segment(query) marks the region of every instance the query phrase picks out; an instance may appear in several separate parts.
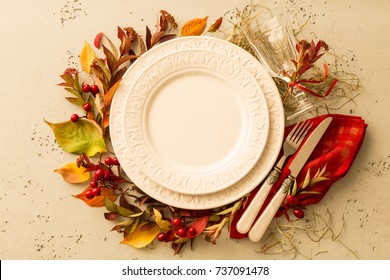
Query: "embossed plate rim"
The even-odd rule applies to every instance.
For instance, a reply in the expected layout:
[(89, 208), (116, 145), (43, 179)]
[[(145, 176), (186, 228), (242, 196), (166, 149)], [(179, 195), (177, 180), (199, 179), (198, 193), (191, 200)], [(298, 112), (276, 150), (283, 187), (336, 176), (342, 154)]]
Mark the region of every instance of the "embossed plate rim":
[[(250, 192), (264, 179), (274, 164), (280, 151), (283, 138), (285, 117), (282, 103), (277, 88), (271, 77), (260, 63), (250, 54), (239, 47), (221, 39), (203, 36), (201, 37), (185, 37), (171, 40), (155, 47), (159, 49), (151, 55), (143, 55), (131, 66), (123, 78), (123, 80), (115, 95), (111, 108), (110, 129), (113, 147), (125, 173), (129, 176), (129, 178), (147, 194), (164, 203), (176, 207), (188, 209), (208, 209), (222, 206), (230, 203), (236, 201)], [(123, 113), (123, 103), (126, 96), (127, 89), (148, 64), (162, 56), (179, 50), (184, 46), (196, 49), (203, 48), (208, 49), (212, 48), (216, 52), (231, 56), (239, 55), (234, 59), (246, 66), (252, 74), (258, 81), (265, 95), (269, 109), (270, 115), (270, 134), (264, 151), (258, 162), (248, 175), (231, 187), (219, 192), (205, 195), (189, 195), (173, 192), (157, 184), (145, 175), (136, 164), (135, 165), (131, 158), (126, 158), (126, 143), (121, 139), (123, 130), (120, 120)]]
[[(220, 191), (229, 187), (247, 175), (256, 163), (264, 150), (269, 130), (269, 120), (267, 103), (259, 85), (246, 68), (236, 63), (229, 57), (207, 50), (184, 50), (166, 55), (150, 64), (135, 81), (129, 90), (125, 103), (124, 123), (123, 127), (129, 150), (129, 154), (145, 174), (151, 179), (163, 187), (175, 192), (193, 195), (202, 195)], [(143, 121), (145, 110), (145, 105), (154, 86), (166, 77), (185, 70), (190, 72), (196, 68), (212, 71), (219, 75), (234, 81), (238, 88), (238, 93), (233, 93), (244, 102), (246, 121), (244, 125), (249, 127), (240, 150), (235, 152), (235, 156), (217, 170), (193, 174), (173, 168), (164, 162), (160, 162), (157, 156), (152, 152), (145, 139), (144, 130), (145, 125)]]

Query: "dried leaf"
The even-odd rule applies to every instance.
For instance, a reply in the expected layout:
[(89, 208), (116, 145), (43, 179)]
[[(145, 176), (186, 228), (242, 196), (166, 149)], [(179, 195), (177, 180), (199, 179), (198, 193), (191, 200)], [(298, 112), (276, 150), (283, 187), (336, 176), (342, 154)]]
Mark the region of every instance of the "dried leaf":
[(146, 44), (146, 48), (149, 50), (151, 47), (151, 39), (152, 35), (150, 30), (148, 26), (146, 26), (146, 39), (145, 37)]
[(97, 153), (101, 153), (106, 151), (106, 146), (101, 128), (97, 125), (95, 121), (88, 120), (84, 119), (80, 119), (76, 122), (68, 121), (60, 123), (52, 123), (44, 121), (49, 125), (53, 131), (57, 142), (65, 151), (76, 154), (80, 154), (84, 153), (89, 156), (93, 156)]
[(80, 63), (82, 68), (86, 73), (90, 73), (90, 69), (93, 62), (96, 57), (96, 55), (90, 45), (86, 42), (85, 42), (82, 50), (80, 56)]
[(104, 216), (106, 220), (108, 220), (112, 221), (117, 219), (120, 215), (118, 213), (112, 212), (107, 212), (109, 213), (104, 213)]
[(165, 31), (159, 31), (152, 35), (151, 39), (150, 40), (150, 46), (152, 47), (158, 43), (159, 43), (162, 36), (164, 35)]
[(114, 73), (116, 69), (116, 59), (113, 53), (107, 48), (103, 45), (103, 50), (105, 55), (107, 59), (107, 64), (109, 69), (111, 73)]
[(125, 220), (119, 223), (114, 227), (110, 230), (113, 231), (119, 231), (133, 224), (135, 220), (133, 219), (129, 219)]
[(220, 27), (222, 23), (223, 18), (221, 17), (219, 18), (212, 24), (208, 30), (208, 32), (217, 32), (215, 31), (219, 30)]
[(119, 243), (124, 244), (126, 244), (132, 246), (136, 248), (142, 248), (146, 246), (152, 242), (156, 236), (160, 233), (160, 229), (156, 224), (147, 222), (144, 221), (139, 224), (138, 225), (133, 232), (130, 233), (126, 236), (124, 240)]
[(80, 199), (86, 203), (88, 205), (92, 207), (101, 207), (105, 205), (105, 200), (115, 201), (116, 200), (116, 196), (113, 190), (112, 189), (102, 188), (101, 190), (101, 194), (91, 199), (87, 199), (84, 194), (89, 190), (91, 190), (91, 187), (88, 187), (81, 193), (73, 196), (76, 198)]
[(76, 183), (81, 183), (86, 181), (90, 179), (90, 173), (86, 171), (88, 170), (82, 166), (78, 167), (76, 163), (72, 162), (59, 169), (56, 169), (55, 172), (59, 173), (63, 178), (66, 182), (75, 184)]
[(181, 36), (198, 36), (202, 34), (205, 28), (207, 21), (208, 17), (204, 17), (206, 18), (196, 18), (189, 21), (184, 24), (181, 30)]
[(157, 225), (158, 225), (161, 230), (169, 230), (169, 229), (171, 225), (168, 221), (162, 219), (162, 215), (157, 209), (153, 208), (154, 215), (155, 217), (155, 221)]

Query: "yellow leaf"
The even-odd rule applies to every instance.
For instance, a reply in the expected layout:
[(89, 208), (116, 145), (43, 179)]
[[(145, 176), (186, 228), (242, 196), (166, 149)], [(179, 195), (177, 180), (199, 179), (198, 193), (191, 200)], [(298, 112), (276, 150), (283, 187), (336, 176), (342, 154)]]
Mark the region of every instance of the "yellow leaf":
[(119, 243), (124, 244), (126, 244), (132, 246), (136, 248), (142, 248), (146, 246), (152, 242), (156, 236), (160, 233), (160, 229), (159, 226), (153, 223), (146, 222), (144, 221), (137, 226), (134, 231), (127, 235), (124, 240)]
[(169, 229), (171, 225), (168, 221), (164, 220), (162, 220), (162, 216), (160, 212), (157, 209), (153, 208), (155, 219), (156, 224), (160, 227), (161, 230), (169, 230)]
[(108, 199), (112, 201), (115, 201), (117, 197), (112, 189), (102, 188), (101, 190), (101, 194), (91, 199), (87, 199), (85, 195), (86, 192), (91, 189), (91, 187), (87, 187), (82, 193), (75, 195), (74, 196), (74, 197), (82, 200), (88, 205), (92, 207), (101, 207), (105, 205), (105, 199)]
[(51, 123), (46, 121), (53, 131), (57, 142), (65, 151), (76, 154), (80, 154), (85, 153), (89, 156), (93, 156), (97, 153), (105, 152), (106, 148), (105, 139), (104, 139), (102, 130), (98, 124), (93, 120), (83, 119), (79, 119), (76, 123), (69, 120), (65, 122), (57, 123)]
[(93, 62), (96, 57), (96, 55), (90, 45), (86, 42), (85, 42), (82, 50), (80, 56), (80, 63), (82, 68), (86, 73), (90, 73), (91, 66)]
[(181, 36), (198, 36), (202, 34), (205, 28), (207, 21), (208, 17), (204, 17), (206, 18), (196, 18), (189, 21), (184, 24), (181, 30)]
[(55, 172), (59, 173), (67, 183), (81, 183), (87, 181), (90, 177), (90, 173), (85, 170), (87, 169), (81, 166), (79, 167), (78, 168), (77, 164), (72, 162), (68, 164), (61, 168), (55, 170)]

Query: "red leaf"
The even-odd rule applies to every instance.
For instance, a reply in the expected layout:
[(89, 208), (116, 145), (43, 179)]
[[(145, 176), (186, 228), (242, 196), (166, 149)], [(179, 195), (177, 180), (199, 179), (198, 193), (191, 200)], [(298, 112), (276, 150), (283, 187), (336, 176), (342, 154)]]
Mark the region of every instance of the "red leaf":
[(102, 33), (104, 32), (101, 32), (97, 34), (94, 40), (94, 44), (96, 48), (100, 48), (102, 39), (104, 34)]
[(118, 38), (122, 41), (126, 38), (126, 35), (124, 31), (118, 26), (117, 30), (117, 34)]
[(196, 232), (196, 234), (192, 236), (186, 236), (192, 238), (201, 234), (206, 227), (208, 222), (208, 216), (206, 216), (194, 221), (190, 226), (191, 227), (195, 228)]

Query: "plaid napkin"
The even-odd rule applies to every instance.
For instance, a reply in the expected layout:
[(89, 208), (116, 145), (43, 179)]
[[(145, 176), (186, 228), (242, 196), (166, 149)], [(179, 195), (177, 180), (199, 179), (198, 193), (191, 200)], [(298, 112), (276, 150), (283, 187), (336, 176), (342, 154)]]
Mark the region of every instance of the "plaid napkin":
[[(335, 182), (345, 175), (350, 168), (362, 144), (364, 137), (367, 125), (361, 117), (333, 114), (312, 118), (313, 129), (324, 119), (331, 116), (333, 120), (296, 179), (298, 187), (302, 185), (309, 169), (311, 179), (320, 170), (325, 168), (325, 172), (322, 176), (328, 179), (319, 181), (304, 189), (307, 193), (302, 192), (297, 194), (293, 205), (285, 203), (278, 210), (276, 217), (286, 214), (288, 219), (287, 210), (291, 207), (302, 207), (320, 202), (332, 185)], [(236, 224), (246, 207), (253, 198), (259, 188), (258, 186), (250, 195), (247, 201), (240, 210), (236, 212), (231, 228), (230, 233), (230, 238), (243, 238), (247, 236), (246, 234), (240, 234), (236, 229)], [(265, 207), (276, 193), (282, 182), (290, 173), (288, 167), (294, 158), (294, 154), (286, 162), (279, 179), (274, 185), (263, 206), (260, 212), (264, 210)], [(293, 125), (285, 128), (285, 137), (292, 130)]]

